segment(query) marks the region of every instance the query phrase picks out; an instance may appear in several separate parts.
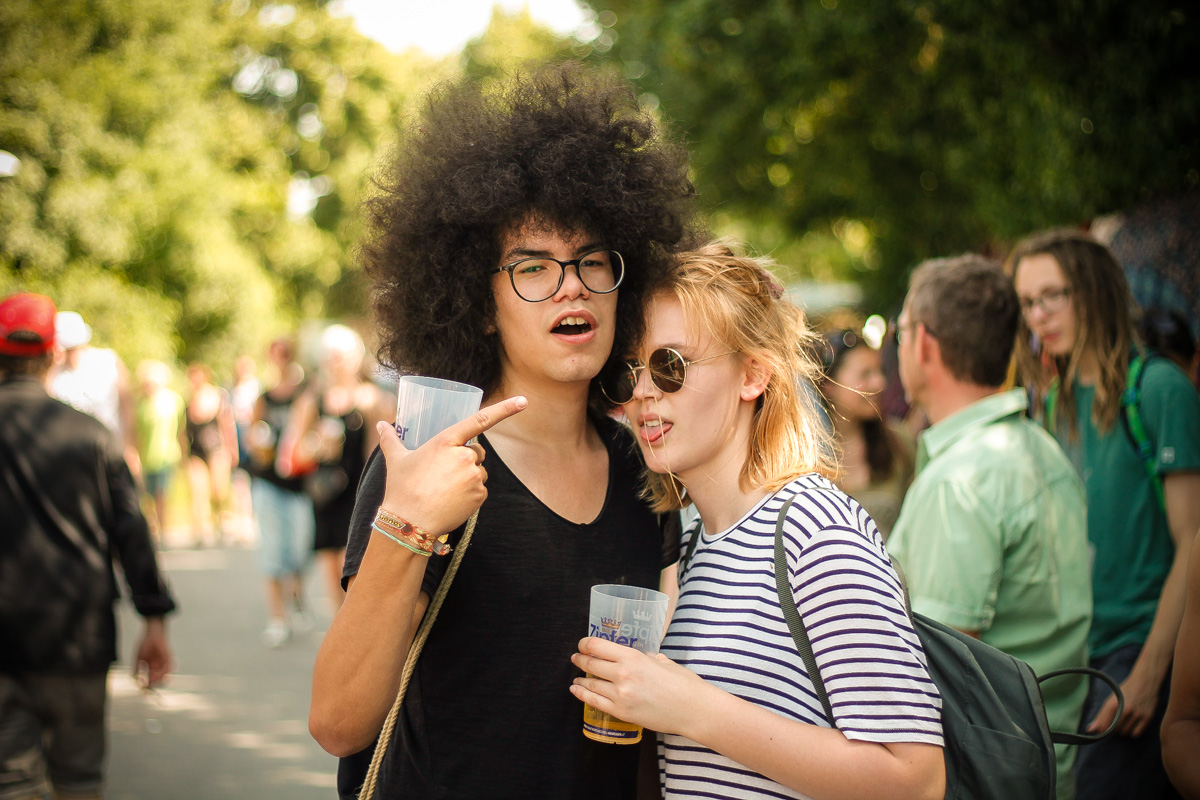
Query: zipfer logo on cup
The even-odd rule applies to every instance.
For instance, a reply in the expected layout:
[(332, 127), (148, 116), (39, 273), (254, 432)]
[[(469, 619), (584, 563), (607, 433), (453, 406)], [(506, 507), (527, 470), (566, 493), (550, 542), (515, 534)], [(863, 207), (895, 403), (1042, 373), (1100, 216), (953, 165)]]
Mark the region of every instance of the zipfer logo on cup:
[[(599, 625), (594, 623), (590, 624), (590, 636), (614, 642), (618, 644), (635, 648), (641, 637), (632, 636), (632, 625), (621, 626), (619, 620), (611, 618), (602, 617)], [(624, 629), (625, 635), (621, 635)]]

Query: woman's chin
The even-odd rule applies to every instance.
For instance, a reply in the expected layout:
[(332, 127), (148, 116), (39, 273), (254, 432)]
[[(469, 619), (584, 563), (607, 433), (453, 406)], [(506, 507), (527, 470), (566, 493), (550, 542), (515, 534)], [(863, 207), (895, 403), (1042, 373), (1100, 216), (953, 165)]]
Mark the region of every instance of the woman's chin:
[(671, 466), (658, 458), (658, 454), (661, 453), (663, 448), (642, 443), (642, 450), (646, 468), (655, 473), (661, 475), (676, 472), (678, 471)]

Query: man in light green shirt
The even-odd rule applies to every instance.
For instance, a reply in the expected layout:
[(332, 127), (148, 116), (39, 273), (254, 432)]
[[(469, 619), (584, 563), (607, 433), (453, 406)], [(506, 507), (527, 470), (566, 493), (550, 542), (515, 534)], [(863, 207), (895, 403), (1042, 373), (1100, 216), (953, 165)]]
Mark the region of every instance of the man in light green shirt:
[[(1052, 437), (1024, 415), (1028, 402), (1022, 390), (1003, 391), (1019, 314), (1018, 297), (999, 265), (977, 255), (926, 262), (914, 272), (897, 331), (901, 378), (910, 401), (924, 410), (932, 425), (920, 436), (916, 474), (886, 547), (907, 572), (913, 610), (965, 632), (1026, 662), (1039, 674), (1062, 668), (1087, 666), (1087, 637), (1093, 612), (1084, 489), (1073, 467)], [(1087, 687), (1085, 679), (1061, 678), (1042, 685), (1051, 730), (1077, 731)], [(1074, 797), (1075, 747), (1056, 746), (1059, 799)]]

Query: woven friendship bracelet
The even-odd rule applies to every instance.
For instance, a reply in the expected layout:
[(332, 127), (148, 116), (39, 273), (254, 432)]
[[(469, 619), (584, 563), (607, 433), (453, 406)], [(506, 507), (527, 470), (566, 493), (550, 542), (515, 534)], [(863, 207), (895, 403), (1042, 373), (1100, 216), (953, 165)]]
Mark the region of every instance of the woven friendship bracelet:
[(428, 558), (432, 555), (432, 551), (428, 550), (420, 549), (416, 546), (397, 537), (382, 528), (378, 525), (373, 523), (372, 526), (373, 530), (379, 532), (401, 546), (420, 556)]
[(432, 552), (436, 550), (434, 543), (436, 539), (420, 529), (406, 524), (398, 526), (381, 519), (375, 521), (374, 524), (398, 536), (405, 538), (413, 544), (421, 548)]
[(381, 507), (377, 512), (373, 527), (389, 535), (389, 538), (402, 538), (412, 546), (426, 553), (445, 555), (451, 552), (451, 547), (447, 544), (448, 536), (436, 537), (431, 535), (419, 527), (387, 511)]

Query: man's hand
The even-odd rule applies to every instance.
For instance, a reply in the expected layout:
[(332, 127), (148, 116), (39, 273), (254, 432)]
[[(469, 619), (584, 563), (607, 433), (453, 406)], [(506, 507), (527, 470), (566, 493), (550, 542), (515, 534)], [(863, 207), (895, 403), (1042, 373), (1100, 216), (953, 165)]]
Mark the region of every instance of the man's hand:
[(484, 408), (433, 437), (411, 453), (403, 446), (393, 427), (382, 421), (377, 426), (387, 469), (386, 486), (382, 507), (435, 535), (440, 535), (453, 530), (467, 520), (486, 498), (486, 471), (483, 467), (484, 451), (473, 439), (499, 422), (524, 409), (527, 404), (526, 397), (516, 396)]
[(143, 689), (154, 688), (162, 683), (173, 667), (173, 660), (166, 636), (164, 618), (157, 617), (145, 619), (145, 629), (134, 661), (133, 674)]

